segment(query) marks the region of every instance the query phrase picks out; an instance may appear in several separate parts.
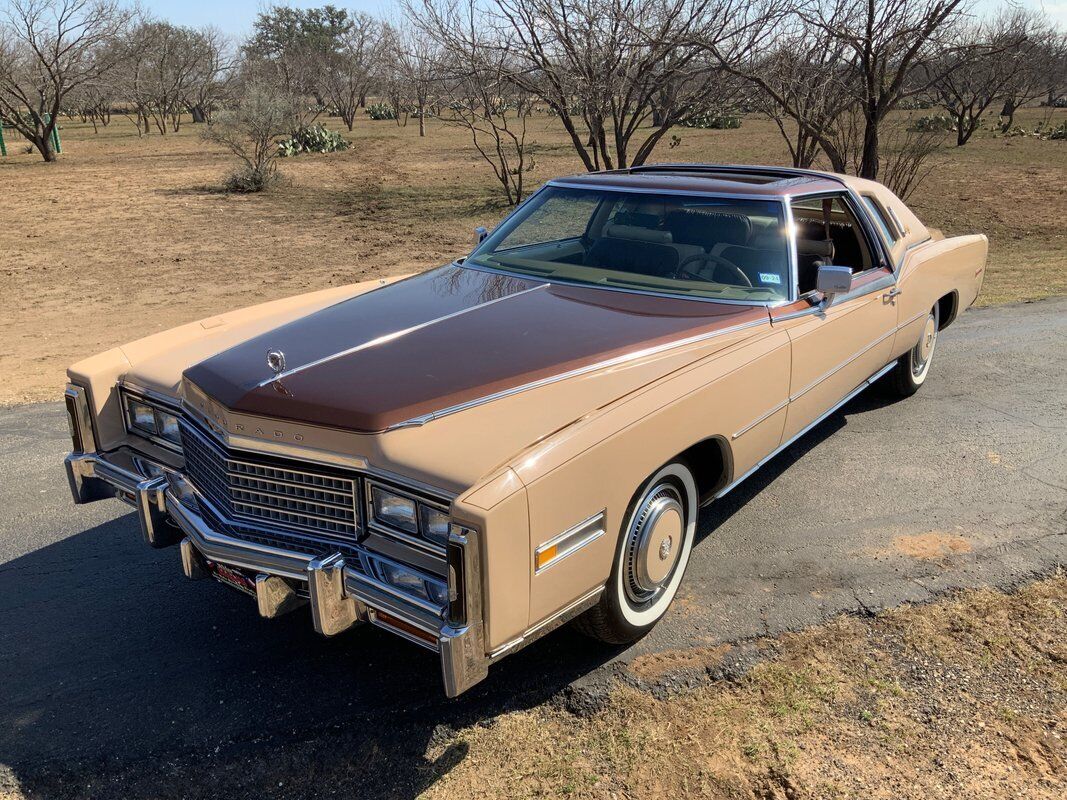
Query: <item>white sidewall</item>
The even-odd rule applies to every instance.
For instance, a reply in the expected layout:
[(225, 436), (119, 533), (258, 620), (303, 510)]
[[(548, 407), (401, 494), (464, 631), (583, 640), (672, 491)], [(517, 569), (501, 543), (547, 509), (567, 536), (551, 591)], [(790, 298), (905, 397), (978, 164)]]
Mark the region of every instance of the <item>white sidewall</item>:
[(937, 326), (939, 322), (937, 312), (932, 312), (935, 328), (935, 335), (933, 347), (931, 349), (925, 365), (922, 371), (917, 375), (911, 371), (912, 364), (915, 356), (915, 349), (909, 350), (909, 369), (914, 385), (919, 386), (923, 384), (929, 372), (936, 349), (936, 345), (938, 336)]
[(634, 610), (628, 601), (624, 585), (625, 578), (623, 565), (625, 561), (624, 551), (629, 531), (646, 495), (636, 505), (620, 533), (616, 562), (619, 566), (614, 577), (612, 584), (618, 606), (624, 619), (632, 626), (642, 628), (653, 624), (664, 614), (675, 596), (686, 569), (695, 535), (695, 529), (698, 513), (698, 501), (695, 483), (689, 470), (680, 464), (674, 463), (660, 469), (646, 485), (650, 488), (654, 487), (667, 477), (676, 477), (685, 489), (687, 515), (681, 553), (670, 583), (648, 608), (638, 611)]

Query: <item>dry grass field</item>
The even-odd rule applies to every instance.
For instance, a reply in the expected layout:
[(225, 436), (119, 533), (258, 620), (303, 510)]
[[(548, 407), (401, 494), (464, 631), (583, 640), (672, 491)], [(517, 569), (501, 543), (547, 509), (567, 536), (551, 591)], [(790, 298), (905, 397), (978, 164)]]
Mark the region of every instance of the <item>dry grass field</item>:
[[(129, 121), (119, 117), (95, 136), (89, 126), (67, 122), (62, 130), (64, 153), (58, 164), (45, 164), (18, 141), (9, 142), (9, 157), (0, 159), (0, 294), (2, 298), (0, 370), (7, 377), (0, 391), (0, 405), (58, 398), (65, 366), (80, 357), (200, 317), (303, 291), (434, 266), (469, 250), (473, 226), (494, 223), (506, 212), (488, 170), (461, 131), (431, 121), (427, 138), (418, 138), (416, 126), (359, 119), (349, 152), (284, 160), (285, 185), (259, 196), (225, 195), (216, 189), (233, 162), (220, 149), (201, 143), (194, 125), (185, 125), (178, 135), (138, 137)], [(991, 239), (991, 262), (981, 303), (1027, 300), (1067, 292), (1067, 142), (995, 137), (983, 131), (963, 149), (947, 147), (935, 156), (933, 173), (911, 200), (923, 220), (947, 233), (986, 232)], [(680, 146), (660, 146), (656, 160), (784, 164), (787, 154), (771, 122), (749, 117), (740, 129), (724, 131), (679, 130)], [(581, 169), (558, 124), (539, 116), (531, 126), (532, 184)], [(1022, 113), (1019, 123), (1031, 126), (1042, 112)]]

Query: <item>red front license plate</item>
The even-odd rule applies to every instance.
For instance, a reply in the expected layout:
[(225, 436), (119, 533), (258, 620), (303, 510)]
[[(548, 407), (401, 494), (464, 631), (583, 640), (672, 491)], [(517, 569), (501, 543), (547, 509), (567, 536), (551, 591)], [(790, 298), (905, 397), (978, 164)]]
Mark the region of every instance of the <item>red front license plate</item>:
[(224, 584), (253, 596), (257, 594), (255, 581), (237, 569), (219, 563), (209, 562), (209, 567), (215, 578)]

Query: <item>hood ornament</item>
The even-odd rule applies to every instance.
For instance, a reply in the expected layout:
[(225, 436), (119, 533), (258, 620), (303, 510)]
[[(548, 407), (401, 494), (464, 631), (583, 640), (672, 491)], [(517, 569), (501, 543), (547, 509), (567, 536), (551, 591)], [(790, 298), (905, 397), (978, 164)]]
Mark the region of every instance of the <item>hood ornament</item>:
[(267, 352), (267, 366), (273, 371), (276, 376), (284, 371), (286, 363), (283, 351), (276, 349), (272, 349)]

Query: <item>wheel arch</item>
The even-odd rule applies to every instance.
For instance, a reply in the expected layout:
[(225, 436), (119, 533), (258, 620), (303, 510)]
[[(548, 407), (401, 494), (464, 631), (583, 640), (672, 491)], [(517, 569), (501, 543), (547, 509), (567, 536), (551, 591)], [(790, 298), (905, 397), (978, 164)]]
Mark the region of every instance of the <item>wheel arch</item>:
[(705, 503), (731, 482), (734, 466), (732, 449), (724, 436), (713, 435), (690, 446), (670, 460), (682, 460), (688, 465), (696, 482), (699, 500), (701, 504)]
[(959, 294), (957, 290), (953, 290), (938, 299), (937, 303), (939, 318), (939, 323), (938, 330), (942, 330), (955, 321), (958, 314), (959, 306)]

